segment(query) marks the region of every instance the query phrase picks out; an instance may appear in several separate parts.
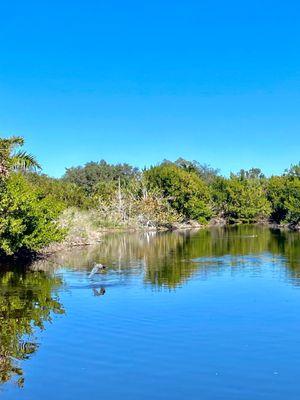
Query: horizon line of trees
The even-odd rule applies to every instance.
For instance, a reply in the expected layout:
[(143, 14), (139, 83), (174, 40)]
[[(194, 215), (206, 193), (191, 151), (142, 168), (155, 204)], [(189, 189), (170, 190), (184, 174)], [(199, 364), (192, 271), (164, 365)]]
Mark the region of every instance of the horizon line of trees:
[(75, 209), (79, 212), (91, 213), (96, 229), (103, 227), (170, 227), (175, 224), (193, 220), (205, 224), (214, 219), (221, 220), (228, 224), (241, 223), (271, 222), (288, 225), (295, 228), (300, 225), (300, 163), (292, 166), (281, 175), (266, 177), (259, 168), (243, 169), (226, 177), (220, 175), (220, 171), (205, 164), (180, 158), (174, 162), (165, 159), (159, 164), (142, 170), (127, 164), (110, 164), (103, 160), (96, 162), (89, 162), (83, 166), (68, 168), (62, 178), (52, 178), (40, 172), (40, 166), (34, 157), (19, 149), (24, 143), (23, 138), (13, 137), (6, 139), (0, 139), (0, 251), (6, 254), (13, 254), (23, 249), (36, 251), (53, 242), (62, 240), (68, 229), (68, 224), (63, 230), (58, 222), (65, 209)]
[(147, 196), (155, 194), (166, 200), (168, 205), (181, 216), (182, 220), (194, 220), (205, 223), (214, 218), (222, 218), (229, 223), (253, 223), (263, 221), (268, 221), (280, 224), (288, 224), (295, 227), (300, 223), (300, 163), (291, 166), (280, 175), (265, 176), (260, 168), (242, 169), (237, 173), (231, 173), (229, 177), (221, 176), (219, 170), (198, 162), (179, 158), (174, 162), (164, 159), (160, 164), (140, 170), (127, 164), (110, 164), (105, 161), (87, 163), (83, 166), (68, 168), (62, 178), (53, 180), (80, 190), (82, 194), (82, 207), (92, 207), (98, 202), (112, 202), (116, 197), (125, 196), (126, 192), (130, 192), (134, 196)]

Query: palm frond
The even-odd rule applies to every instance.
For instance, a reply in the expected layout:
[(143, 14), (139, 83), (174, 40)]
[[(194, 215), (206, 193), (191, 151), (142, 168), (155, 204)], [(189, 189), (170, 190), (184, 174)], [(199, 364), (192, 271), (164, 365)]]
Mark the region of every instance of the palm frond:
[(13, 136), (9, 138), (0, 138), (0, 150), (12, 149), (19, 146), (23, 146), (24, 144), (24, 138), (23, 138), (19, 136)]
[(13, 146), (23, 146), (24, 144), (24, 138), (19, 136), (13, 136), (8, 139), (7, 139), (11, 144)]
[(23, 170), (30, 170), (41, 169), (41, 167), (34, 156), (24, 151), (17, 151), (11, 158), (11, 165), (14, 170), (22, 169)]

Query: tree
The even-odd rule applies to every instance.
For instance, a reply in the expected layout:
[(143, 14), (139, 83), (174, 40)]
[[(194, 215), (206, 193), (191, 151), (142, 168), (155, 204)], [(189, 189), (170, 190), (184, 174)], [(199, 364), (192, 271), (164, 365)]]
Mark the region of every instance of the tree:
[(193, 172), (196, 174), (207, 183), (211, 183), (219, 174), (219, 169), (212, 168), (210, 165), (206, 164), (201, 164), (197, 161), (189, 161), (182, 158), (178, 158), (175, 162), (175, 165), (189, 172)]
[(287, 215), (288, 211), (286, 204), (287, 190), (287, 180), (285, 176), (272, 176), (267, 183), (267, 197), (271, 205), (271, 213), (270, 217), (272, 222), (280, 223), (286, 220)]
[(34, 186), (27, 182), (24, 176), (19, 173), (15, 173), (10, 175), (0, 187), (0, 251), (8, 255), (12, 255), (22, 250), (37, 251), (53, 242), (59, 241), (64, 237), (64, 232), (58, 227), (57, 220), (59, 215), (63, 208), (63, 205), (51, 196), (42, 195)]
[(294, 166), (282, 176), (274, 176), (269, 179), (267, 187), (267, 195), (272, 207), (271, 219), (278, 223), (286, 223), (295, 226), (300, 223), (300, 174), (298, 175), (297, 166)]
[(24, 140), (22, 137), (14, 136), (6, 139), (0, 138), (0, 177), (3, 178), (7, 177), (11, 171), (22, 170), (22, 171), (27, 170), (41, 169), (40, 164), (36, 161), (35, 157), (22, 150), (17, 150), (19, 147), (24, 145)]
[(176, 164), (163, 163), (144, 172), (144, 176), (146, 180), (147, 184), (150, 189), (159, 189), (164, 197), (168, 200), (171, 206), (180, 214), (184, 215), (186, 219), (194, 219), (204, 223), (212, 216), (212, 210), (210, 202), (210, 192), (208, 187), (198, 175), (194, 172), (189, 172), (175, 165)]
[(291, 165), (291, 167), (289, 169), (285, 170), (285, 174), (284, 175), (289, 177), (300, 178), (300, 161), (299, 163), (295, 165)]
[(287, 194), (286, 198), (285, 203), (284, 203), (287, 210), (286, 221), (293, 226), (299, 225), (300, 221), (300, 180), (297, 176), (297, 178), (288, 181), (287, 188)]
[[(241, 169), (237, 175), (239, 178), (244, 179), (264, 179), (265, 177), (260, 168), (250, 168), (252, 169), (248, 170)], [(235, 174), (231, 175), (234, 176), (234, 175)]]
[(246, 179), (243, 177), (232, 175), (230, 179), (226, 179), (222, 178), (217, 181), (214, 187), (213, 196), (218, 211), (229, 223), (252, 223), (268, 219), (271, 212), (271, 206), (266, 197), (265, 188), (263, 182), (259, 179)]
[(90, 208), (92, 205), (92, 199), (89, 197), (87, 195), (83, 188), (75, 184), (70, 182), (66, 182), (63, 180), (50, 177), (45, 174), (34, 172), (27, 172), (25, 175), (26, 180), (31, 183), (41, 196), (51, 196), (57, 201), (63, 203), (67, 207)]
[(117, 165), (110, 164), (103, 160), (99, 162), (92, 162), (88, 163), (83, 166), (75, 167), (67, 169), (63, 179), (67, 182), (73, 183), (84, 189), (86, 193), (90, 195), (94, 193), (95, 187), (101, 182), (116, 182), (120, 179), (122, 186), (126, 186), (130, 180), (136, 178), (139, 174), (139, 170), (127, 164), (115, 164)]

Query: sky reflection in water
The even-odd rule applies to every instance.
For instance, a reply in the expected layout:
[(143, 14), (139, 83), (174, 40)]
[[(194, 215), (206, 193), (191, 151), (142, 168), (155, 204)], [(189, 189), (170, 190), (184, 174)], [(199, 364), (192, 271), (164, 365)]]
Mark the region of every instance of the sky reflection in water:
[[(1, 398), (6, 399), (77, 399), (105, 397), (111, 399), (184, 399), (299, 399), (300, 389), (297, 379), (300, 363), (299, 307), (300, 303), (300, 235), (296, 233), (273, 231), (262, 227), (245, 226), (230, 228), (168, 233), (109, 234), (98, 246), (57, 253), (51, 260), (35, 263), (27, 273), (24, 268), (3, 266), (0, 281), (0, 362)], [(95, 262), (108, 264), (108, 270), (89, 278), (90, 272)]]

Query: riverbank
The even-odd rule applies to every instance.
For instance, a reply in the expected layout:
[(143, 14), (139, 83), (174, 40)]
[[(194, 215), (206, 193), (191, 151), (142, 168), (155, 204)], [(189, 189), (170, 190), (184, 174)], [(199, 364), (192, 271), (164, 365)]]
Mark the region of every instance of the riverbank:
[[(214, 218), (206, 224), (201, 224), (196, 221), (191, 220), (191, 221), (179, 223), (179, 222), (171, 224), (167, 226), (161, 226), (157, 227), (153, 226), (136, 226), (102, 227), (95, 227), (92, 220), (89, 218), (77, 218), (72, 219), (72, 223), (69, 227), (69, 231), (64, 241), (60, 243), (54, 243), (44, 248), (39, 254), (39, 256), (44, 257), (66, 249), (77, 248), (96, 245), (102, 241), (104, 235), (116, 233), (154, 232), (161, 232), (187, 230), (196, 230), (214, 228), (221, 228), (245, 225), (262, 226), (283, 231), (300, 231), (300, 223), (297, 226), (289, 224), (279, 224), (268, 221), (262, 221), (251, 224), (231, 224), (222, 218)], [(65, 220), (62, 228), (67, 229), (66, 222)]]
[(222, 217), (213, 218), (206, 224), (202, 224), (196, 221), (176, 222), (164, 225), (156, 226), (150, 223), (145, 225), (135, 223), (134, 225), (125, 224), (117, 226), (101, 226), (97, 220), (96, 215), (91, 211), (86, 211), (70, 209), (63, 213), (58, 222), (60, 227), (65, 231), (66, 235), (63, 241), (50, 244), (37, 252), (33, 252), (22, 249), (12, 256), (8, 256), (4, 254), (0, 255), (0, 260), (3, 265), (14, 265), (20, 262), (28, 264), (33, 261), (37, 260), (46, 259), (53, 254), (73, 248), (83, 248), (96, 245), (102, 242), (104, 235), (116, 233), (153, 232), (161, 232), (187, 230), (197, 230), (213, 228), (220, 228), (245, 225), (251, 225), (262, 226), (283, 231), (300, 231), (300, 224), (296, 225), (288, 224), (279, 224), (265, 220), (262, 220), (253, 224), (237, 223), (231, 224)]
[[(202, 166), (198, 163), (180, 159), (173, 162), (165, 160), (156, 166), (141, 170), (126, 164), (113, 165), (102, 161), (68, 169), (64, 177), (57, 179), (19, 167), (14, 154), (15, 147), (23, 144), (23, 139), (15, 137), (1, 140), (1, 146), (7, 150), (2, 155), (2, 174), (0, 178), (0, 251), (7, 255), (17, 255), (25, 249), (34, 252), (52, 252), (67, 247), (83, 246), (98, 243), (101, 239), (103, 232), (124, 231), (154, 231), (200, 228), (208, 226), (225, 226), (229, 224), (244, 224), (262, 221), (267, 224), (275, 219), (279, 224), (271, 224), (274, 228), (300, 230), (300, 165), (291, 166), (283, 175), (266, 178), (259, 169), (242, 170), (236, 174), (231, 174), (229, 178), (220, 176), (217, 171)], [(39, 165), (33, 162), (32, 167)]]
[(81, 225), (80, 229), (71, 230), (64, 241), (60, 243), (54, 243), (41, 250), (40, 256), (46, 256), (70, 248), (91, 246), (101, 242), (104, 235), (112, 233), (124, 233), (147, 232), (162, 232), (182, 230), (201, 229), (209, 227), (209, 225), (200, 224), (194, 221), (190, 221), (186, 223), (178, 223), (164, 227), (154, 227), (150, 226), (148, 227), (128, 226), (108, 228), (109, 227), (100, 227), (96, 230), (92, 230), (89, 223), (88, 228)]

